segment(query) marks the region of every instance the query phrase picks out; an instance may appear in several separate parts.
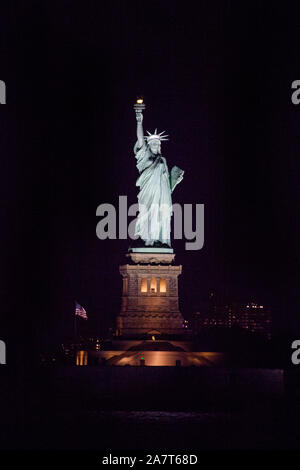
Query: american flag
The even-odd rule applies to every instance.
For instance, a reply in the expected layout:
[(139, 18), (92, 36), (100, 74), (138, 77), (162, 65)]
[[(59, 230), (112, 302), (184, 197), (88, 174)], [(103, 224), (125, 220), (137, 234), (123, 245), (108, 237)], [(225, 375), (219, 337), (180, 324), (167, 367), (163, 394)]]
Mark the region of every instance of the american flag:
[(75, 315), (77, 315), (81, 317), (82, 318), (87, 320), (88, 319), (86, 311), (76, 300), (75, 303)]

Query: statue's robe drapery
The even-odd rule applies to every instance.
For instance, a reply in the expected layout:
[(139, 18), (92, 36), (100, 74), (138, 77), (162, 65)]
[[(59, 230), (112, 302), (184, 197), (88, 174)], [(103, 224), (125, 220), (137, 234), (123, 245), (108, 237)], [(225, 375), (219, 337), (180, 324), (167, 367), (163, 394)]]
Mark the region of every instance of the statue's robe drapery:
[[(146, 142), (140, 149), (137, 142), (134, 147), (134, 151), (137, 162), (137, 167), (140, 175), (135, 184), (141, 189), (138, 195), (139, 209), (139, 213), (136, 224), (135, 235), (144, 240), (146, 245), (152, 245), (157, 241), (171, 246), (170, 234), (171, 228), (170, 229), (172, 210), (172, 202), (171, 193), (178, 181), (175, 183), (170, 180), (170, 176), (165, 158), (160, 155), (153, 154)], [(182, 169), (179, 179), (182, 178)]]

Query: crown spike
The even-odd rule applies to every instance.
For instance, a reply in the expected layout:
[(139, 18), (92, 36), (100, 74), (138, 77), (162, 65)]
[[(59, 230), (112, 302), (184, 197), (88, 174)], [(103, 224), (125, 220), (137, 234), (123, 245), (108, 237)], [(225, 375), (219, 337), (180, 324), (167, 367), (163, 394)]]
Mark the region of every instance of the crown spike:
[(157, 139), (161, 141), (165, 141), (168, 140), (169, 135), (166, 135), (164, 130), (163, 132), (157, 133), (157, 128), (156, 128), (154, 133), (152, 134), (148, 131), (147, 130), (148, 136), (144, 136), (144, 137), (147, 141), (148, 142), (153, 139)]

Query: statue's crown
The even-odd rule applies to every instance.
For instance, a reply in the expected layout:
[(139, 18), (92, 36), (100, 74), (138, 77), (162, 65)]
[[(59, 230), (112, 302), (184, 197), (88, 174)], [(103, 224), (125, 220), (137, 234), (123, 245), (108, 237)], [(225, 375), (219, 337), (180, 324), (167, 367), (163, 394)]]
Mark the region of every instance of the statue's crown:
[(158, 134), (157, 131), (157, 129), (156, 128), (154, 134), (152, 134), (148, 131), (147, 130), (148, 136), (144, 136), (148, 143), (151, 140), (155, 139), (159, 139), (160, 141), (164, 141), (169, 140), (168, 137), (168, 135), (164, 135), (164, 131)]

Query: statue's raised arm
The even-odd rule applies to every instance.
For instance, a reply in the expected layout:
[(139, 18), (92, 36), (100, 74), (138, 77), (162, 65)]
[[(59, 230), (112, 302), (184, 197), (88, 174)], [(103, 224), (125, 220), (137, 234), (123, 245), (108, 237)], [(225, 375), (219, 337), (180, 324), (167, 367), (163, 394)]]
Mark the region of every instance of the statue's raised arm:
[(143, 146), (144, 142), (144, 135), (142, 122), (143, 120), (143, 116), (142, 112), (136, 112), (137, 128), (137, 135), (138, 147), (140, 148)]
[(143, 110), (145, 109), (145, 105), (143, 101), (143, 99), (138, 99), (134, 105), (134, 109), (136, 114), (137, 128), (137, 138), (138, 148), (141, 148), (144, 144), (144, 133), (142, 124), (143, 120)]

